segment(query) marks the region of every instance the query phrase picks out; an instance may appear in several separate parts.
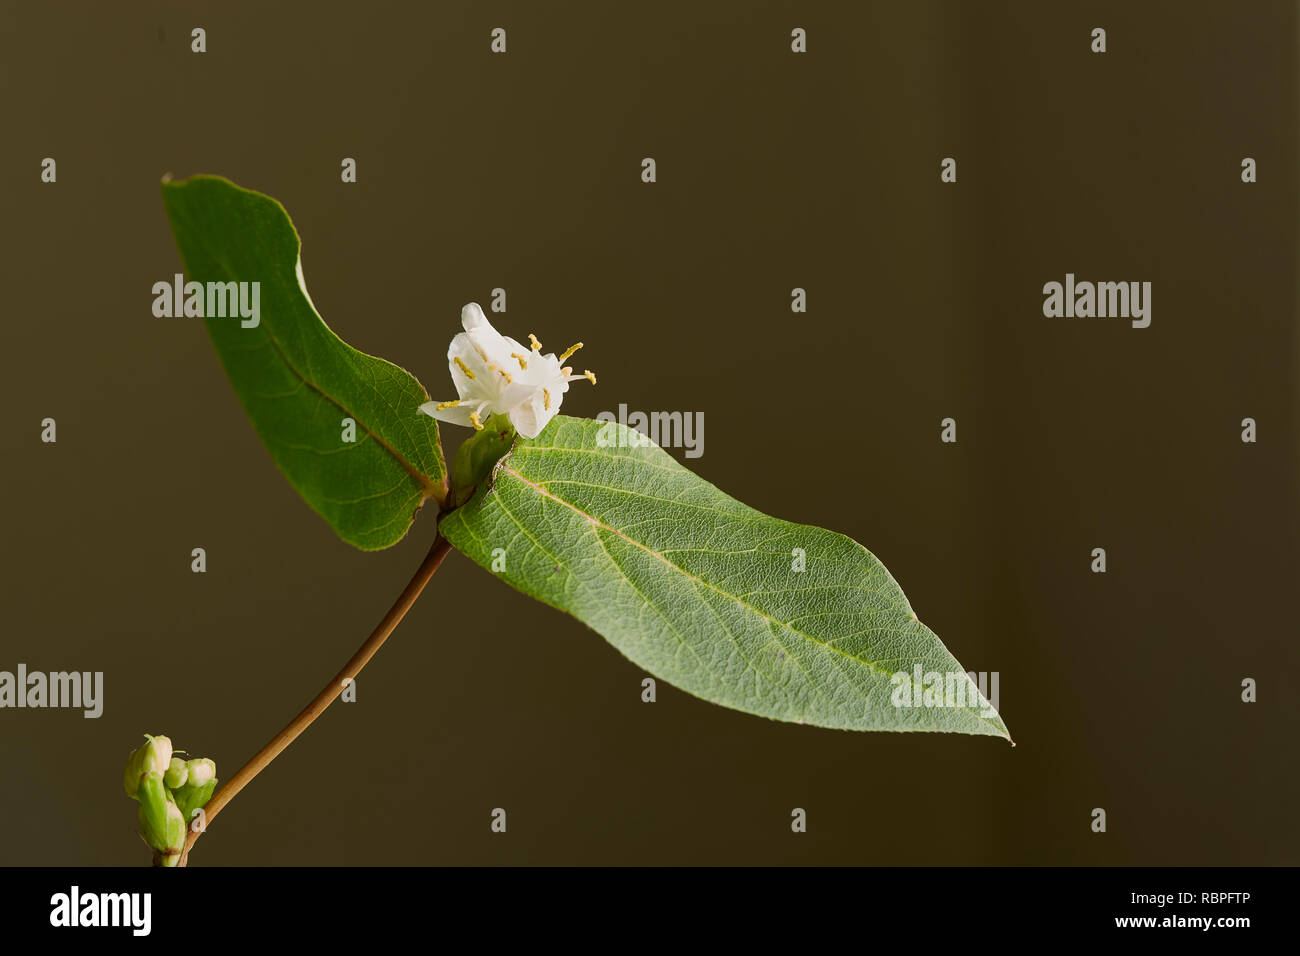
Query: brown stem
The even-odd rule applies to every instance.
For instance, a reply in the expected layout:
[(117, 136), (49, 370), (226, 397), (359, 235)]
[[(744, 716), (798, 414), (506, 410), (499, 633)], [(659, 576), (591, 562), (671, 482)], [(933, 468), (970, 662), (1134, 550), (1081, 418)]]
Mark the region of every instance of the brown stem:
[(186, 866), (191, 848), (217, 815), (253, 778), (267, 766), (322, 713), (339, 696), (347, 682), (355, 678), (408, 612), (449, 551), (450, 544), (439, 535), (421, 564), (394, 604), (367, 639), (339, 672), (295, 718), (216, 791), (204, 810), (204, 831), (190, 829), (179, 865)]

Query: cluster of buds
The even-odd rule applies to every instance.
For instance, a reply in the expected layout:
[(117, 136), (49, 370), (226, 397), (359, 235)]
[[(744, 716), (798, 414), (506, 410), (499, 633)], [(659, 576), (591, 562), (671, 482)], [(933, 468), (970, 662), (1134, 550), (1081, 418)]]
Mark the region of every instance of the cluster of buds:
[(129, 755), (123, 775), (125, 793), (140, 804), (138, 815), (142, 838), (154, 851), (155, 865), (178, 866), (184, 848), (189, 822), (212, 796), (217, 783), (215, 762), (207, 758), (182, 759), (174, 754), (170, 738), (146, 735), (146, 743)]

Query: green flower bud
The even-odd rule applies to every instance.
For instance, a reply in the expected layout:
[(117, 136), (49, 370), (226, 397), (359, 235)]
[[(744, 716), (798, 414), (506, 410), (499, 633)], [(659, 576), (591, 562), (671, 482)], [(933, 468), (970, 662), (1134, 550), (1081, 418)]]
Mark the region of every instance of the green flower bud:
[(164, 775), (164, 785), (173, 790), (185, 785), (188, 775), (188, 768), (186, 760), (173, 756), (170, 760), (169, 769)]
[(217, 784), (215, 762), (207, 758), (196, 758), (188, 761), (187, 768), (188, 772), (186, 785), (173, 791), (173, 796), (184, 818), (188, 822), (192, 821), (195, 810), (204, 806), (211, 799)]
[(123, 774), (123, 783), (126, 794), (133, 799), (139, 799), (138, 792), (143, 775), (150, 773), (165, 774), (170, 767), (173, 749), (170, 739), (164, 736), (152, 736), (146, 734), (147, 742), (129, 755)]
[(171, 798), (164, 785), (163, 775), (151, 770), (140, 778), (137, 794), (140, 804), (138, 815), (142, 835), (148, 845), (156, 851), (163, 865), (172, 866), (177, 864), (186, 839), (186, 823), (183, 813)]
[(215, 762), (208, 758), (195, 758), (188, 761), (187, 765), (188, 773), (188, 785), (197, 788), (201, 788), (207, 785), (216, 776)]

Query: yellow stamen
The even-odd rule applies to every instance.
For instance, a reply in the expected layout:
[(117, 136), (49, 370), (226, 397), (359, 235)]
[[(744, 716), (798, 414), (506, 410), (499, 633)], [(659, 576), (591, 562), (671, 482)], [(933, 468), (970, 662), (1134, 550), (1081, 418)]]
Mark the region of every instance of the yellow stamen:
[(527, 363), (524, 356), (518, 353), (511, 353), (511, 357), (514, 357), (519, 362), (521, 369), (527, 369)]
[(549, 410), (550, 406), (550, 394), (549, 389), (543, 388), (544, 398), (544, 410)]
[(597, 381), (595, 373), (590, 370), (584, 370), (583, 376), (589, 380), (591, 384), (595, 385)]
[(543, 346), (533, 333), (529, 332), (529, 336), (531, 347), (533, 351), (540, 351)]
[(499, 374), (504, 377), (508, 384), (512, 383), (512, 377), (510, 373), (502, 369), (494, 367), (493, 366), (494, 370)]
[(561, 369), (561, 375), (568, 376), (573, 374), (573, 370), (572, 367), (566, 366)]
[(484, 427), (480, 419), (479, 413), (476, 411), (470, 414), (470, 420), (475, 430), (483, 430)]
[(459, 356), (458, 356), (453, 359), (454, 362), (469, 379), (473, 380), (475, 377), (474, 373), (468, 368)]
[(460, 404), (460, 400), (452, 400), (440, 403), (436, 406), (436, 410), (443, 410), (456, 407)]
[(563, 362), (578, 350), (584, 347), (584, 345), (581, 341), (572, 346), (559, 357), (559, 361)]

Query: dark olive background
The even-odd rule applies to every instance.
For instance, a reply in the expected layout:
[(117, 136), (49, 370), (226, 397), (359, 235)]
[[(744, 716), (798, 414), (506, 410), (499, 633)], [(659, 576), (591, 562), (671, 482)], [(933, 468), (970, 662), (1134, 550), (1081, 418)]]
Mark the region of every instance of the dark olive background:
[[(616, 406), (705, 412), (705, 455), (689, 467), (764, 512), (849, 533), (886, 562), (923, 618), (968, 669), (1001, 672), (1001, 711), (1019, 746), (992, 738), (847, 733), (781, 724), (708, 705), (660, 683), (658, 703), (640, 702), (641, 672), (581, 623), (523, 597), (456, 554), (358, 682), (358, 703), (335, 706), (225, 810), (195, 851), (195, 864), (654, 863), (1297, 863), (1297, 517), (1297, 21), (1294, 3), (655, 3), (332, 4), (6, 3), (0, 11), (4, 286), (4, 613), (0, 668), (104, 670), (106, 713), (0, 710), (0, 863), (146, 864), (119, 768), (143, 731), (162, 732), (230, 774), (321, 688), (389, 606), (430, 543), (431, 513), (393, 550), (365, 555), (341, 543), (278, 474), (238, 405), (198, 320), (153, 318), (151, 286), (180, 268), (157, 187), (163, 174), (219, 173), (281, 199), (303, 236), (303, 265), (314, 302), (345, 341), (410, 368), (437, 397), (451, 394), (444, 356), (463, 304), (508, 289), (504, 331), (561, 347), (580, 338), (601, 385), (573, 388), (563, 410), (586, 417)], [(1153, 324), (1043, 318), (1041, 285), (1070, 271), (1083, 279), (1153, 281)], [(958, 158), (958, 184), (939, 183), (942, 157)], [(1109, 53), (1088, 52), (1092, 27), (1108, 29)], [(491, 808), (508, 809), (509, 833), (489, 833)], [(790, 314), (792, 287), (808, 289), (808, 315)], [(942, 417), (958, 419), (959, 444), (939, 442)], [(1107, 548), (1109, 573), (1089, 573), (1091, 548)], [(1241, 157), (1259, 161), (1259, 183), (1240, 183)], [(808, 54), (789, 52), (792, 27), (808, 29)], [(340, 183), (342, 157), (358, 159), (359, 183)], [(1244, 416), (1258, 419), (1258, 445), (1238, 440)], [(189, 52), (191, 27), (207, 29), (208, 53)], [(488, 52), (495, 26), (508, 29), (508, 54)], [(42, 157), (57, 158), (58, 184), (40, 183)], [(57, 445), (38, 440), (43, 417), (58, 419)], [(190, 573), (190, 550), (207, 548), (208, 573)], [(808, 809), (808, 833), (789, 832), (794, 806)], [(1245, 676), (1259, 680), (1259, 703), (1239, 701)], [(639, 181), (643, 156), (658, 160), (658, 183)], [(1108, 833), (1090, 832), (1093, 807), (1109, 811)]]

